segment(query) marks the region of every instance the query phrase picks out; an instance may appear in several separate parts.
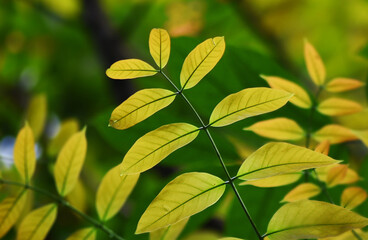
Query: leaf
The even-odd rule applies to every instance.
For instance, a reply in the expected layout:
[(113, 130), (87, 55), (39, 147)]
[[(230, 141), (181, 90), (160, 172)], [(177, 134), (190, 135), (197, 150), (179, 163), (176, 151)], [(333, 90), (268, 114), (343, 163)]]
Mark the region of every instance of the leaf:
[(190, 234), (183, 239), (184, 240), (218, 240), (218, 233), (214, 231), (206, 230), (200, 230)]
[(157, 196), (148, 207), (140, 219), (137, 227), (136, 234), (153, 231), (170, 225), (178, 222), (183, 219), (202, 211), (217, 202), (223, 194), (225, 190), (225, 185), (224, 181), (217, 177), (206, 173), (193, 172), (191, 173), (185, 173), (179, 176), (166, 185), (162, 191)]
[(28, 123), (32, 130), (33, 131), (35, 140), (37, 140), (42, 133), (44, 129), (46, 121), (47, 113), (47, 100), (45, 94), (38, 94), (32, 98), (29, 104), (27, 112), (27, 116), (26, 118)]
[(149, 38), (149, 45), (150, 53), (158, 67), (162, 70), (166, 65), (169, 59), (170, 55), (170, 49), (171, 45), (170, 41), (170, 37), (167, 31), (163, 29), (158, 29), (156, 28), (151, 30)]
[(35, 144), (32, 130), (28, 124), (26, 123), (24, 127), (20, 131), (17, 136), (14, 147), (14, 163), (22, 179), (26, 183), (28, 183), (34, 174), (36, 163)]
[(58, 192), (62, 196), (66, 196), (75, 186), (78, 180), (80, 172), (82, 168), (86, 154), (87, 148), (87, 141), (85, 135), (85, 127), (83, 130), (72, 135), (69, 140), (65, 143), (58, 156), (55, 166), (54, 171), (54, 175)]
[(110, 118), (109, 125), (117, 129), (123, 130), (128, 128), (144, 120), (160, 110), (171, 104), (174, 100), (177, 95), (173, 92), (168, 90), (162, 89), (145, 89), (135, 93), (126, 100), (116, 108), (113, 111)]
[(113, 79), (117, 79), (121, 80), (138, 78), (142, 77), (151, 76), (155, 75), (158, 71), (159, 70), (155, 70), (152, 66), (145, 62), (141, 60), (137, 59), (124, 59), (126, 60), (122, 60), (118, 61), (111, 65), (111, 67), (106, 71), (106, 75), (111, 78)]
[(294, 93), (294, 96), (290, 98), (290, 102), (295, 105), (301, 108), (309, 109), (312, 105), (312, 102), (307, 92), (301, 87), (293, 82), (290, 81), (279, 77), (261, 75), (262, 78), (267, 81), (271, 88), (276, 89), (283, 90), (287, 92)]
[(286, 174), (278, 175), (274, 176), (255, 180), (245, 181), (239, 184), (240, 185), (250, 185), (258, 187), (263, 187), (267, 188), (272, 187), (277, 187), (287, 185), (295, 182), (299, 180), (301, 176), (301, 173), (290, 173)]
[(318, 53), (312, 45), (306, 40), (305, 39), (304, 46), (304, 55), (307, 68), (309, 74), (314, 83), (318, 86), (320, 86), (324, 85), (326, 76), (325, 66), (324, 66), (323, 62)]
[(293, 120), (287, 118), (279, 117), (281, 118), (276, 118), (257, 122), (249, 127), (242, 129), (244, 130), (248, 130), (252, 131), (261, 136), (268, 138), (280, 140), (298, 140), (304, 137), (305, 133), (303, 129)]
[(115, 215), (116, 215), (123, 205), (133, 189), (134, 188), (139, 177), (139, 174), (131, 175), (126, 175), (120, 176), (120, 167), (116, 166), (107, 173), (102, 180), (97, 192), (96, 201), (96, 206), (99, 218), (103, 222), (107, 221)]
[(368, 146), (368, 130), (359, 130), (361, 131), (354, 130), (353, 132), (363, 143), (367, 148)]
[(296, 172), (307, 169), (320, 167), (339, 162), (329, 157), (303, 147), (296, 146), (291, 144), (279, 142), (272, 142), (264, 145), (247, 158), (241, 166), (237, 175), (241, 180), (248, 180), (264, 178), (289, 173)]
[(27, 192), (28, 191), (24, 190), (17, 195), (17, 197), (8, 197), (3, 200), (0, 204), (0, 238), (2, 238), (10, 229), (16, 222), (21, 214), (23, 210), (27, 200)]
[(356, 135), (356, 134), (353, 133), (353, 131), (345, 127), (335, 124), (330, 124), (323, 127), (316, 132), (312, 133), (312, 137), (318, 142), (328, 141), (331, 144), (336, 144), (344, 142), (351, 141), (358, 139)]
[(283, 199), (281, 202), (294, 202), (311, 198), (312, 197), (317, 196), (321, 191), (321, 189), (316, 185), (312, 183), (302, 183), (293, 189), (289, 192), (287, 194)]
[(78, 120), (77, 120), (73, 118), (69, 118), (71, 119), (64, 120), (61, 124), (60, 129), (57, 134), (51, 141), (49, 145), (48, 150), (49, 155), (54, 156), (58, 153), (67, 140), (75, 133), (79, 131), (79, 125)]
[[(318, 240), (358, 240), (352, 231), (348, 231), (344, 233), (335, 237), (321, 238)], [(364, 232), (359, 229), (357, 229), (353, 231), (357, 234), (361, 237), (362, 240), (368, 239), (368, 233)]]
[(357, 228), (361, 228), (368, 225), (368, 219), (339, 206), (324, 202), (309, 200), (300, 201), (286, 204), (279, 209), (273, 216), (268, 225), (267, 234), (270, 240), (279, 240), (310, 239), (327, 237), (336, 236), (344, 232)]
[(248, 157), (254, 150), (251, 146), (238, 138), (230, 135), (226, 137), (229, 141), (234, 147), (237, 154), (242, 160)]
[(152, 232), (150, 232), (150, 240), (176, 240), (184, 228), (187, 223), (189, 219), (190, 218), (186, 218), (172, 225), (167, 226), (169, 227), (162, 228)]
[(363, 107), (358, 103), (350, 100), (339, 98), (331, 97), (333, 98), (327, 98), (329, 99), (323, 101), (318, 105), (317, 110), (322, 114), (330, 116), (339, 116), (356, 113), (362, 111)]
[(350, 210), (353, 209), (361, 204), (366, 200), (368, 196), (366, 191), (360, 187), (349, 187), (344, 190), (341, 197), (341, 206)]
[[(353, 170), (349, 168), (348, 167), (346, 174), (344, 178), (340, 180), (338, 184), (349, 184), (357, 182), (360, 178), (358, 174)], [(340, 164), (334, 164), (325, 167), (317, 168), (316, 171), (318, 175), (319, 180), (326, 182), (327, 180), (327, 176), (330, 170)]]
[(73, 189), (66, 197), (67, 201), (74, 207), (80, 211), (84, 213), (86, 213), (86, 210), (88, 206), (88, 202), (87, 200), (88, 196), (84, 185), (81, 179), (79, 179)]
[(77, 231), (67, 238), (67, 240), (95, 240), (96, 238), (96, 229), (92, 227), (87, 227), (89, 228), (84, 228)]
[(29, 213), (20, 224), (19, 229), (17, 233), (17, 240), (38, 240), (45, 239), (47, 234), (53, 225), (56, 218), (57, 212), (57, 204), (49, 204), (39, 208)]
[(214, 37), (206, 40), (200, 44), (193, 50), (189, 54), (184, 61), (182, 69), (180, 75), (180, 82), (183, 89), (188, 89), (193, 87), (204, 77), (211, 71), (222, 57), (225, 50), (225, 42), (224, 37)]
[(347, 173), (348, 167), (347, 165), (339, 164), (330, 169), (328, 172), (327, 176), (326, 181), (328, 187), (332, 187), (338, 185), (345, 177)]
[(223, 238), (218, 239), (221, 240), (242, 240), (244, 239), (232, 237), (225, 237)]
[(214, 127), (218, 127), (225, 126), (244, 119), (250, 117), (259, 115), (273, 111), (278, 109), (285, 105), (292, 96), (293, 95), (282, 90), (278, 90), (267, 88), (248, 88), (236, 93), (230, 95), (226, 97), (216, 106), (211, 115), (210, 120), (210, 125)]
[(320, 141), (320, 143), (316, 146), (315, 151), (321, 153), (325, 155), (328, 155), (329, 153), (330, 148), (330, 144), (329, 140), (322, 140), (324, 141)]
[(326, 88), (327, 91), (332, 92), (334, 93), (347, 91), (362, 87), (362, 86), (366, 85), (362, 82), (354, 79), (348, 78), (334, 78), (329, 82), (327, 83)]
[(188, 144), (196, 138), (199, 133), (199, 129), (192, 125), (185, 123), (173, 123), (161, 127), (146, 134), (137, 140), (127, 153), (124, 158), (121, 165), (121, 174), (134, 174), (146, 171), (156, 165), (174, 151)]

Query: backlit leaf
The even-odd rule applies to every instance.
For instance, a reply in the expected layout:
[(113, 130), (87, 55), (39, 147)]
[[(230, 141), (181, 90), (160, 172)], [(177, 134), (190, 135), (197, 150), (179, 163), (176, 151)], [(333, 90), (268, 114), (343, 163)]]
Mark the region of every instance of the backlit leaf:
[(121, 165), (121, 174), (134, 174), (146, 171), (156, 165), (174, 151), (188, 144), (196, 138), (199, 132), (198, 128), (192, 125), (185, 123), (175, 123), (163, 126), (146, 134), (137, 140), (127, 153), (124, 158)]
[(287, 92), (294, 93), (294, 95), (289, 101), (293, 104), (301, 108), (309, 109), (312, 105), (312, 102), (307, 92), (301, 87), (293, 82), (290, 81), (279, 77), (261, 75), (262, 78), (267, 81), (271, 88), (283, 90)]
[(54, 171), (54, 175), (58, 192), (62, 196), (66, 196), (75, 186), (78, 180), (80, 172), (82, 168), (86, 154), (87, 148), (87, 141), (85, 135), (85, 127), (83, 130), (72, 135), (69, 140), (65, 143), (58, 156), (55, 166)]
[(65, 143), (74, 133), (78, 132), (79, 128), (79, 124), (77, 120), (73, 118), (71, 118), (62, 122), (60, 126), (60, 129), (57, 134), (51, 141), (48, 148), (48, 152), (51, 156), (55, 156), (60, 150)]
[(267, 233), (270, 240), (280, 240), (311, 239), (335, 236), (347, 231), (357, 228), (361, 228), (368, 225), (368, 219), (339, 206), (324, 202), (309, 200), (304, 200), (296, 202), (289, 203), (281, 207), (273, 216), (268, 225)]
[(299, 180), (302, 175), (301, 173), (290, 173), (286, 174), (278, 175), (274, 176), (255, 180), (244, 181), (238, 185), (250, 185), (258, 187), (266, 187), (264, 188), (273, 187), (277, 187), (287, 185), (295, 182)]
[(95, 240), (96, 238), (96, 229), (92, 227), (87, 227), (89, 228), (84, 228), (77, 231), (67, 238), (67, 240)]
[(149, 45), (150, 53), (158, 67), (161, 69), (165, 67), (169, 59), (170, 55), (170, 49), (171, 45), (170, 41), (170, 37), (167, 31), (163, 29), (158, 29), (156, 28), (151, 30), (149, 38)]
[(108, 220), (114, 216), (121, 208), (130, 194), (134, 187), (139, 177), (139, 174), (131, 175), (126, 175), (120, 176), (120, 167), (116, 166), (107, 173), (102, 180), (97, 192), (96, 201), (96, 206), (97, 210), (100, 220), (104, 222)]
[(316, 146), (315, 151), (321, 153), (325, 155), (328, 155), (329, 153), (330, 146), (330, 142), (327, 140), (322, 140), (324, 141), (320, 141), (320, 143)]
[(333, 79), (327, 83), (326, 88), (327, 91), (332, 92), (342, 92), (352, 90), (364, 86), (364, 83), (360, 81), (354, 79), (346, 78), (335, 78)]
[(317, 195), (321, 192), (320, 188), (316, 185), (312, 183), (302, 183), (293, 189), (289, 192), (287, 194), (283, 199), (281, 202), (293, 202), (308, 199)]
[(211, 115), (210, 120), (210, 125), (214, 127), (219, 127), (228, 125), (246, 118), (259, 115), (273, 111), (278, 109), (285, 105), (292, 96), (292, 94), (282, 90), (278, 90), (269, 88), (248, 88), (236, 93), (230, 95), (226, 97), (216, 106)]
[(46, 121), (47, 113), (47, 100), (45, 94), (38, 94), (32, 98), (28, 107), (27, 114), (27, 121), (29, 124), (33, 132), (35, 140), (37, 140), (42, 133), (44, 129)]
[(293, 120), (287, 118), (279, 117), (281, 118), (276, 118), (257, 122), (249, 127), (242, 129), (244, 130), (248, 130), (252, 131), (261, 136), (273, 139), (282, 140), (298, 140), (304, 137), (305, 133), (303, 129)]
[(304, 56), (308, 72), (310, 76), (314, 83), (318, 86), (320, 86), (324, 85), (325, 81), (326, 75), (325, 67), (322, 60), (320, 56), (314, 47), (306, 40), (304, 44)]
[(154, 231), (178, 222), (183, 219), (202, 211), (217, 202), (223, 194), (225, 190), (225, 185), (224, 181), (217, 177), (206, 173), (193, 172), (191, 173), (186, 173), (179, 176), (166, 185), (149, 206), (140, 219), (137, 227), (136, 234)]
[(335, 124), (330, 124), (323, 127), (316, 132), (312, 133), (312, 137), (318, 142), (327, 141), (332, 144), (336, 144), (344, 142), (351, 141), (358, 139), (356, 135), (349, 129), (345, 127)]
[(204, 77), (211, 71), (222, 57), (225, 50), (225, 42), (224, 37), (216, 37), (208, 39), (200, 44), (193, 50), (189, 54), (184, 61), (182, 69), (180, 75), (180, 82), (183, 89), (188, 89), (193, 87)]
[(330, 169), (327, 174), (326, 182), (328, 187), (332, 187), (338, 185), (345, 177), (347, 173), (348, 167), (347, 165), (342, 164), (338, 164)]
[(109, 125), (117, 129), (126, 129), (144, 120), (160, 110), (171, 104), (174, 100), (176, 95), (174, 92), (168, 90), (162, 89), (145, 89), (135, 93), (126, 100), (116, 108), (113, 111), (110, 118)]
[(186, 218), (174, 224), (168, 226), (164, 228), (162, 228), (152, 232), (150, 232), (150, 240), (176, 240), (184, 228), (187, 223), (189, 219), (190, 218)]
[(40, 240), (45, 239), (47, 234), (51, 228), (56, 218), (57, 212), (57, 204), (50, 204), (45, 206), (44, 206), (30, 212), (24, 219), (21, 223), (18, 230), (17, 235), (17, 240)]
[[(349, 168), (348, 167), (346, 174), (344, 178), (340, 180), (338, 184), (349, 184), (354, 183), (360, 180), (360, 178), (358, 174), (353, 170)], [(330, 170), (335, 167), (339, 165), (340, 164), (333, 164), (325, 167), (317, 168), (316, 171), (318, 175), (318, 179), (325, 182), (327, 181), (327, 177)]]
[(70, 204), (77, 209), (82, 212), (85, 213), (88, 206), (88, 202), (87, 200), (88, 196), (84, 185), (81, 179), (80, 178), (77, 182), (77, 183), (73, 189), (66, 197), (67, 201), (69, 201)]
[(316, 168), (339, 162), (329, 157), (303, 147), (296, 146), (291, 144), (279, 142), (272, 142), (264, 145), (247, 158), (241, 166), (237, 175), (240, 179), (245, 180), (259, 179), (283, 174), (290, 173), (312, 168)]
[(343, 207), (351, 210), (363, 203), (367, 198), (367, 196), (368, 196), (366, 191), (360, 187), (349, 187), (344, 190), (341, 197), (341, 206), (343, 206)]
[[(317, 239), (320, 240), (358, 240), (356, 236), (354, 235), (353, 231), (348, 231), (340, 235), (333, 237), (323, 238)], [(354, 229), (355, 233), (359, 235), (362, 240), (368, 239), (368, 233), (364, 232), (363, 231), (359, 229)]]
[(360, 104), (354, 101), (349, 100), (345, 99), (332, 97), (327, 99), (323, 101), (318, 105), (317, 110), (322, 114), (330, 116), (339, 116), (356, 113), (361, 111), (363, 108)]
[(26, 123), (24, 127), (20, 131), (17, 136), (14, 147), (14, 163), (21, 177), (25, 183), (28, 183), (34, 174), (36, 163), (35, 146), (33, 134), (32, 130), (28, 124)]
[(368, 130), (361, 130), (359, 131), (355, 130), (353, 131), (356, 136), (363, 142), (366, 147), (368, 147)]
[(137, 59), (125, 59), (127, 60), (122, 60), (118, 61), (111, 65), (111, 67), (106, 71), (106, 75), (111, 78), (114, 79), (121, 79), (119, 80), (132, 79), (142, 77), (151, 76), (155, 75), (158, 71), (153, 68), (152, 66), (145, 62), (141, 60)]

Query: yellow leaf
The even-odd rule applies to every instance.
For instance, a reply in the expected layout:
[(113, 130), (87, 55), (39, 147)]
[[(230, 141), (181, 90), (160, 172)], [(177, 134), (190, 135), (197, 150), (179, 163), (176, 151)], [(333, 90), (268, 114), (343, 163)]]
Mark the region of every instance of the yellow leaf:
[(217, 177), (206, 173), (192, 172), (194, 173), (186, 173), (179, 176), (166, 185), (162, 191), (157, 196), (148, 207), (140, 219), (137, 227), (136, 234), (147, 232), (151, 232), (178, 222), (183, 219), (202, 211), (217, 202), (223, 194), (225, 190), (225, 185), (224, 181)]
[(332, 97), (333, 98), (327, 98), (329, 99), (323, 101), (318, 105), (317, 110), (322, 114), (330, 116), (339, 116), (356, 113), (362, 111), (363, 107), (358, 103), (357, 102), (345, 99)]
[(307, 92), (301, 87), (293, 82), (290, 81), (279, 77), (271, 76), (267, 76), (261, 75), (262, 78), (267, 81), (271, 88), (276, 89), (283, 90), (287, 92), (294, 93), (294, 95), (289, 101), (293, 104), (301, 108), (309, 109), (312, 105), (312, 102)]
[(155, 70), (152, 66), (145, 62), (141, 60), (137, 59), (124, 59), (126, 60), (122, 60), (118, 61), (111, 65), (111, 67), (106, 71), (106, 75), (111, 78), (113, 79), (117, 79), (121, 80), (138, 78), (142, 77), (151, 76), (155, 75), (158, 71), (159, 70)]
[(245, 180), (259, 179), (283, 174), (290, 173), (312, 168), (316, 168), (339, 162), (329, 157), (303, 147), (296, 146), (291, 144), (279, 142), (272, 142), (264, 145), (247, 158), (241, 166), (237, 175), (240, 179)]
[(2, 238), (10, 229), (16, 222), (21, 214), (23, 210), (27, 200), (27, 192), (28, 191), (24, 190), (18, 194), (17, 197), (8, 197), (3, 200), (0, 204), (0, 238)]
[(239, 184), (240, 185), (250, 185), (258, 187), (263, 187), (267, 188), (272, 187), (277, 187), (287, 185), (295, 182), (299, 180), (301, 176), (301, 173), (290, 173), (286, 174), (278, 175), (274, 176), (255, 180), (245, 181)]
[(368, 219), (339, 206), (324, 202), (309, 200), (304, 200), (286, 204), (279, 209), (273, 216), (268, 225), (267, 234), (270, 240), (282, 240), (311, 239), (335, 236), (347, 231), (357, 228), (361, 228), (368, 225)]
[(107, 173), (102, 180), (97, 192), (96, 201), (96, 206), (98, 214), (100, 220), (104, 222), (116, 215), (123, 205), (133, 189), (134, 188), (139, 177), (139, 174), (131, 175), (126, 175), (120, 176), (120, 167), (116, 166)]
[(87, 193), (84, 185), (81, 179), (80, 178), (77, 182), (77, 183), (71, 192), (66, 196), (67, 201), (74, 207), (80, 211), (84, 213), (86, 213), (86, 210), (88, 206), (87, 197)]
[(318, 142), (326, 141), (327, 140), (331, 144), (336, 144), (344, 142), (351, 141), (358, 139), (356, 135), (349, 129), (345, 127), (335, 124), (331, 124), (323, 127), (316, 132), (312, 134), (312, 137)]
[(171, 104), (174, 100), (177, 95), (173, 92), (168, 90), (162, 89), (146, 89), (137, 92), (131, 96), (116, 108), (114, 110), (110, 118), (109, 125), (117, 129), (126, 129), (144, 120), (158, 111), (162, 109)]
[(358, 174), (353, 170), (349, 168), (348, 169), (344, 179), (343, 179), (338, 183), (341, 184), (351, 184), (356, 182), (360, 180), (360, 178)]
[(121, 165), (121, 174), (136, 174), (150, 169), (176, 150), (188, 144), (196, 138), (199, 132), (198, 128), (192, 125), (185, 123), (176, 123), (163, 126), (146, 134), (137, 140), (127, 153), (124, 158)]
[(330, 92), (342, 92), (352, 90), (364, 86), (364, 83), (360, 81), (354, 79), (346, 78), (335, 78), (328, 82), (326, 86), (326, 90)]
[(57, 204), (49, 204), (39, 208), (29, 213), (24, 219), (21, 223), (19, 229), (17, 233), (17, 240), (40, 240), (45, 239), (47, 234), (51, 228), (56, 218), (57, 212)]
[(312, 45), (306, 40), (304, 44), (304, 55), (307, 68), (309, 74), (314, 83), (318, 86), (320, 86), (324, 85), (326, 76), (325, 66), (324, 66), (323, 62), (318, 53)]
[(308, 199), (317, 195), (321, 192), (320, 188), (316, 185), (312, 183), (302, 183), (293, 189), (289, 192), (287, 194), (283, 199), (281, 202), (294, 202), (302, 200)]
[(316, 146), (315, 151), (321, 153), (325, 155), (328, 155), (329, 154), (330, 144), (329, 140), (321, 140), (323, 141), (319, 141), (321, 142)]
[(17, 136), (14, 147), (14, 163), (20, 175), (25, 183), (28, 183), (32, 177), (34, 173), (36, 164), (35, 145), (32, 130), (27, 123), (20, 131)]
[(45, 94), (38, 94), (32, 98), (28, 107), (27, 114), (27, 121), (29, 124), (34, 134), (34, 137), (36, 141), (42, 133), (44, 129), (46, 121), (47, 113), (47, 100)]
[(328, 187), (332, 187), (338, 185), (345, 177), (347, 173), (348, 167), (347, 165), (339, 164), (330, 169), (328, 172), (326, 180)]
[(292, 96), (293, 95), (282, 90), (277, 90), (269, 88), (249, 88), (230, 95), (226, 97), (216, 106), (211, 115), (210, 120), (210, 125), (214, 127), (218, 127), (225, 126), (244, 119), (250, 117), (259, 115), (273, 111), (278, 109), (285, 105)]
[(51, 156), (55, 156), (60, 150), (65, 143), (70, 137), (72, 135), (78, 131), (79, 129), (79, 124), (77, 120), (73, 118), (65, 120), (61, 124), (60, 129), (57, 134), (51, 141), (48, 148), (48, 152)]
[(366, 200), (368, 196), (366, 191), (360, 187), (349, 187), (344, 190), (341, 197), (341, 206), (348, 209), (353, 209), (361, 204)]
[(303, 129), (293, 120), (287, 118), (279, 117), (281, 118), (276, 118), (257, 122), (249, 127), (242, 129), (244, 130), (248, 130), (252, 131), (261, 136), (268, 138), (280, 140), (298, 140), (304, 137), (305, 133)]
[(176, 240), (184, 228), (187, 223), (189, 219), (190, 218), (186, 218), (182, 220), (181, 220), (178, 222), (167, 227), (156, 230), (157, 231), (150, 232), (150, 240)]
[[(348, 167), (346, 174), (344, 178), (340, 180), (338, 184), (349, 184), (354, 183), (360, 180), (360, 178), (358, 174), (353, 170), (349, 168)], [(317, 168), (316, 170), (319, 180), (326, 182), (327, 180), (327, 176), (330, 170), (335, 167), (339, 165), (340, 164), (334, 164), (325, 167)]]
[(150, 33), (149, 40), (149, 45), (150, 53), (156, 63), (160, 69), (164, 68), (169, 60), (171, 43), (170, 42), (170, 37), (167, 31), (163, 29), (152, 29)]
[(84, 228), (77, 231), (67, 238), (67, 240), (95, 240), (96, 238), (96, 229), (92, 227), (87, 227), (89, 228)]
[(54, 175), (58, 192), (62, 196), (66, 196), (75, 186), (78, 180), (80, 172), (82, 168), (86, 154), (87, 148), (87, 143), (85, 135), (85, 127), (83, 130), (72, 135), (69, 139), (65, 144), (59, 154), (55, 166), (54, 171)]
[(183, 89), (188, 89), (193, 87), (206, 75), (211, 71), (222, 57), (225, 50), (225, 42), (224, 37), (217, 37), (208, 39), (200, 44), (193, 50), (189, 54), (184, 61), (180, 76), (180, 82)]

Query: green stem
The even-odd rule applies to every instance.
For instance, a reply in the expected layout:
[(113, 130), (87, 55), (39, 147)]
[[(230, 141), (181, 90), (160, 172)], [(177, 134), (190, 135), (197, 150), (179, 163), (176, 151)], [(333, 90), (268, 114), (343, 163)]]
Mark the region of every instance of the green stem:
[(44, 195), (52, 199), (56, 202), (68, 208), (89, 222), (97, 228), (98, 228), (104, 232), (109, 235), (110, 238), (114, 238), (120, 240), (124, 240), (124, 238), (123, 238), (118, 235), (112, 230), (96, 220), (80, 211), (73, 206), (67, 201), (60, 197), (40, 188), (19, 182), (16, 182), (3, 179), (0, 178), (0, 184), (4, 184), (22, 187), (25, 189), (29, 189), (33, 191)]
[(259, 240), (263, 240), (263, 238), (260, 233), (248, 210), (245, 205), (234, 183), (234, 178), (232, 178), (226, 166), (214, 140), (213, 139), (207, 125), (205, 125), (202, 119), (196, 110), (191, 103), (186, 97), (183, 93), (183, 89), (180, 90), (172, 81), (163, 71), (159, 71), (171, 85), (176, 89), (178, 94), (181, 96), (191, 109), (196, 116), (209, 139), (224, 170), (226, 174), (228, 181), (228, 182), (231, 186), (241, 206), (252, 226), (259, 239)]

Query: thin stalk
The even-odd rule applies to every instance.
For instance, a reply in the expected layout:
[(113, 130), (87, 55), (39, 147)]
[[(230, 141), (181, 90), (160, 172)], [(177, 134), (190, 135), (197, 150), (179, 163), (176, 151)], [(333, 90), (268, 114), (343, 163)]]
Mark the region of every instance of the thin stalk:
[(236, 178), (232, 178), (226, 166), (214, 140), (213, 139), (207, 125), (205, 125), (202, 119), (196, 110), (191, 103), (186, 97), (183, 92), (183, 89), (179, 89), (166, 74), (162, 71), (159, 72), (165, 77), (165, 78), (177, 91), (177, 92), (184, 100), (191, 109), (196, 116), (209, 139), (212, 145), (221, 164), (221, 165), (225, 172), (228, 180), (227, 183), (229, 183), (231, 186), (241, 206), (247, 217), (259, 239), (259, 240), (263, 240), (263, 238), (258, 229), (250, 214), (243, 201), (233, 181)]
[(0, 184), (12, 185), (15, 186), (22, 187), (25, 189), (29, 189), (33, 191), (44, 195), (52, 199), (56, 202), (68, 208), (89, 222), (97, 228), (108, 234), (110, 238), (114, 238), (120, 240), (124, 240), (124, 238), (123, 238), (118, 235), (112, 230), (96, 220), (80, 211), (73, 206), (67, 201), (60, 197), (49, 192), (45, 190), (28, 184), (24, 184), (20, 182), (11, 181), (3, 179), (0, 178)]

